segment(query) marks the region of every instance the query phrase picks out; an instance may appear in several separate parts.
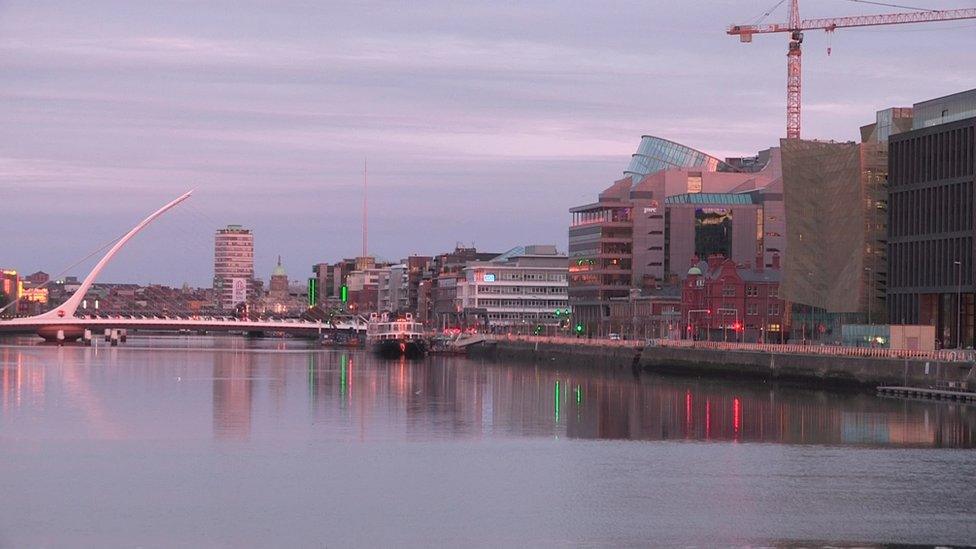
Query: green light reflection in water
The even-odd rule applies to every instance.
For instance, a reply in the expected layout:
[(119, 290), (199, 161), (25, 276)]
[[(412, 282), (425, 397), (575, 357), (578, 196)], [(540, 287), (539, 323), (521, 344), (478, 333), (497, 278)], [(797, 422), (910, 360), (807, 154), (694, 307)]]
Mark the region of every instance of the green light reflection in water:
[(555, 423), (559, 424), (560, 418), (560, 381), (556, 379), (554, 390), (554, 415)]

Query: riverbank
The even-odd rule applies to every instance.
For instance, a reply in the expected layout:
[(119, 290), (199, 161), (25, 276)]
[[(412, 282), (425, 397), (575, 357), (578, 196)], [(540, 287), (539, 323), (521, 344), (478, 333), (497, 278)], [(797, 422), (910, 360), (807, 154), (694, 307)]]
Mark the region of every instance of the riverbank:
[(842, 356), (818, 354), (816, 348), (785, 353), (754, 349), (742, 350), (650, 345), (641, 349), (635, 343), (612, 341), (602, 344), (584, 340), (577, 343), (523, 339), (519, 340), (498, 339), (470, 347), (469, 353), (472, 357), (496, 360), (531, 362), (556, 362), (570, 366), (587, 366), (616, 369), (628, 368), (641, 371), (700, 377), (726, 377), (747, 378), (759, 381), (782, 381), (815, 387), (832, 386), (852, 387), (873, 390), (880, 385), (906, 385), (926, 387), (976, 388), (972, 362), (944, 361), (921, 358), (906, 358), (875, 356)]

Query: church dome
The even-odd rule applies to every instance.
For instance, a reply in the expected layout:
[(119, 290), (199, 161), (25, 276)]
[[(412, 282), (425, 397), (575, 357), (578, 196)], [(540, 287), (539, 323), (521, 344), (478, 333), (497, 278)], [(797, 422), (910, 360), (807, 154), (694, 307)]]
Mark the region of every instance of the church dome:
[(277, 264), (272, 273), (272, 276), (276, 277), (281, 276), (286, 276), (286, 272), (284, 268), (281, 263), (281, 258), (282, 257), (278, 256)]

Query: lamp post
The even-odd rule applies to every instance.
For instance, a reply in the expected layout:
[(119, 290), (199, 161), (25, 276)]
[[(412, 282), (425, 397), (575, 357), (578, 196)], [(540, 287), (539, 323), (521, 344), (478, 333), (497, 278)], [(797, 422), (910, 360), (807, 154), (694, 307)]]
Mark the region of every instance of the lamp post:
[(957, 320), (956, 333), (957, 343), (956, 347), (960, 349), (962, 348), (961, 332), (961, 268), (962, 264), (961, 261), (955, 260), (954, 264), (957, 268)]

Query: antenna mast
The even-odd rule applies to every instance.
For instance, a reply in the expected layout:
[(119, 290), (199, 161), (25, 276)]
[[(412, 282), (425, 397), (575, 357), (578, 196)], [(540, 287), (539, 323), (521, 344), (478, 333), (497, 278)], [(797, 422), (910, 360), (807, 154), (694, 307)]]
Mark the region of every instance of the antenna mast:
[(362, 237), (362, 257), (367, 257), (368, 245), (368, 220), (367, 181), (367, 162), (364, 157), (363, 188), (363, 206), (362, 229), (363, 232)]

